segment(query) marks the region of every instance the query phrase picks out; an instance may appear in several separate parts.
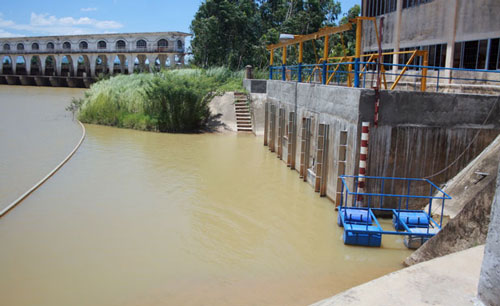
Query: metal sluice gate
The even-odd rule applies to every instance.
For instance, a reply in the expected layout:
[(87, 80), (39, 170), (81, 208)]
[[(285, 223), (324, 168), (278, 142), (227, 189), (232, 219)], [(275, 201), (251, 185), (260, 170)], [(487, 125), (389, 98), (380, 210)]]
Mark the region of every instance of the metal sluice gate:
[[(344, 244), (381, 247), (382, 235), (400, 235), (405, 236), (404, 243), (408, 248), (416, 249), (433, 236), (438, 233), (442, 226), (445, 201), (452, 198), (428, 179), (363, 176), (355, 176), (341, 175), (342, 183), (340, 205), (338, 209), (338, 225), (344, 228), (343, 238)], [(393, 230), (384, 229), (377, 218), (377, 215), (391, 216)], [(432, 218), (433, 201), (439, 201), (434, 206), (440, 208), (440, 218), (438, 222)], [(428, 204), (427, 210), (410, 209), (414, 206), (421, 207)], [(358, 188), (360, 181), (364, 181), (364, 188), (361, 193)]]

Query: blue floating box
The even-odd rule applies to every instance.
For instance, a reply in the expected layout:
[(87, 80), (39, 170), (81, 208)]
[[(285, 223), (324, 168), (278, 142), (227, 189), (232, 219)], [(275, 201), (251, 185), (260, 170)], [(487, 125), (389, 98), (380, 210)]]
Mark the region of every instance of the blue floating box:
[(372, 219), (368, 210), (367, 209), (347, 208), (342, 208), (344, 209), (339, 209), (338, 214), (338, 218), (337, 222), (339, 226), (342, 226), (341, 217), (341, 213), (344, 217), (344, 221), (345, 223), (354, 224), (360, 224), (367, 225), (365, 224), (371, 225), (372, 223)]
[[(380, 247), (381, 241), (382, 236), (378, 227), (374, 226), (360, 225), (353, 224), (349, 224), (344, 228), (344, 232), (343, 237), (344, 244), (355, 245), (367, 246)], [(350, 230), (363, 231), (361, 232), (353, 232)]]
[(398, 216), (397, 212), (393, 213), (393, 225), (396, 230), (404, 230), (403, 221), (409, 227), (427, 227), (429, 224), (429, 218), (426, 212), (420, 211), (422, 212), (399, 212), (399, 223), (398, 220)]

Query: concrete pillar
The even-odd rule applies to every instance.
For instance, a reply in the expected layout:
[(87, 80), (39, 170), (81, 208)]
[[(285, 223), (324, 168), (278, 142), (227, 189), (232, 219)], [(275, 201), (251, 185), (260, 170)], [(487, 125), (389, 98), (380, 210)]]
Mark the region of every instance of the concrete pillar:
[(161, 55), (158, 55), (158, 58), (160, 62), (160, 70), (165, 69), (166, 62), (167, 58), (167, 56), (163, 54), (159, 54)]
[(25, 55), (24, 58), (25, 60), (25, 64), (26, 74), (29, 75), (31, 74), (31, 61), (33, 57), (32, 55)]
[(116, 56), (116, 54), (111, 54), (106, 57), (106, 59), (107, 67), (109, 71), (109, 74), (112, 75), (114, 74), (114, 60)]
[[(454, 56), (455, 44), (457, 24), (458, 12), (458, 0), (448, 0), (447, 6), (448, 8), (446, 11), (454, 15), (450, 18), (446, 18), (447, 22), (446, 29), (448, 29), (447, 38), (447, 44), (446, 57), (445, 64), (448, 69), (453, 67)], [(445, 76), (449, 77), (451, 72), (452, 71), (447, 71)]]
[(485, 305), (489, 306), (500, 305), (500, 166), (497, 178), (497, 182), (496, 193), (492, 204), (490, 221), (485, 250), (478, 287), (478, 297)]
[(72, 75), (73, 76), (77, 76), (78, 64), (78, 60), (80, 56), (80, 54), (76, 54), (78, 55), (67, 55), (67, 57), (71, 58), (71, 62), (72, 70), (74, 71), (70, 72)]
[(170, 68), (176, 68), (175, 54), (170, 54), (168, 55), (170, 62)]
[(14, 75), (16, 74), (17, 62), (17, 55), (12, 55), (10, 56), (11, 60), (12, 74)]
[(100, 55), (89, 55), (89, 59), (90, 73), (89, 77), (96, 77), (96, 65), (97, 57)]
[(120, 73), (124, 74), (125, 72), (125, 67), (126, 69), (125, 65), (127, 60), (127, 57), (124, 55), (118, 55), (118, 56), (120, 63)]
[(40, 69), (39, 74), (41, 75), (45, 75), (46, 63), (46, 61), (48, 57), (47, 55), (39, 55), (40, 63)]
[(62, 57), (64, 56), (58, 55), (54, 55), (53, 58), (54, 56), (56, 67), (56, 76), (61, 76), (62, 64)]
[(129, 74), (133, 74), (134, 72), (134, 64), (136, 56), (136, 54), (129, 54), (128, 56), (127, 54), (128, 66), (128, 72)]
[(146, 56), (149, 62), (149, 72), (153, 72), (156, 71), (156, 62), (157, 54), (148, 54)]
[(146, 55), (142, 54), (139, 54), (137, 57), (139, 61), (139, 70), (141, 73), (145, 71), (146, 69), (146, 63), (145, 63), (147, 58)]
[[(403, 0), (397, 0), (396, 14), (396, 18), (394, 32), (393, 37), (394, 47), (393, 45), (394, 52), (399, 52), (400, 50), (400, 34), (401, 26), (402, 14)], [(399, 65), (399, 56), (397, 55), (393, 55), (393, 64), (397, 65), (398, 63)], [(393, 74), (397, 74), (399, 66), (393, 66)], [(398, 76), (394, 75), (393, 75), (393, 80)]]

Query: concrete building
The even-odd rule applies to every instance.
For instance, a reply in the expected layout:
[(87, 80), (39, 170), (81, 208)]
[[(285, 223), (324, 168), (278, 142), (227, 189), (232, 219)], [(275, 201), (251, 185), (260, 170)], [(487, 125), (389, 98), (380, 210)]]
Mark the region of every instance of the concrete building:
[[(9, 84), (19, 82), (23, 84), (34, 80), (38, 83), (44, 76), (72, 78), (94, 78), (101, 74), (128, 73), (157, 69), (164, 67), (175, 67), (184, 65), (185, 47), (185, 37), (191, 35), (183, 32), (153, 32), (145, 33), (108, 34), (33, 37), (0, 38), (0, 57), (2, 61), (0, 67), (0, 78), (6, 79)], [(35, 79), (29, 76), (40, 76)]]
[[(500, 70), (500, 17), (498, 13), (500, 9), (500, 1), (495, 0), (362, 0), (362, 16), (384, 18), (382, 48), (384, 52), (408, 51), (417, 49), (429, 51), (429, 66), (456, 68)], [(378, 46), (373, 24), (366, 21), (363, 25), (363, 49), (365, 53), (378, 51)], [(409, 54), (385, 58), (385, 62), (391, 61), (395, 64), (403, 64), (408, 60)]]

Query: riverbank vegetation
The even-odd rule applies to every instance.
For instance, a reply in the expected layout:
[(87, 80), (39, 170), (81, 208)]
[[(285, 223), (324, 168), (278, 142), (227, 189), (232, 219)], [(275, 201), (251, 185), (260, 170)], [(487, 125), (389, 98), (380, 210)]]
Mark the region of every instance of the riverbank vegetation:
[(78, 118), (81, 122), (142, 130), (166, 132), (190, 132), (202, 129), (210, 118), (209, 103), (213, 96), (228, 91), (242, 91), (243, 71), (232, 71), (226, 68), (213, 68), (209, 69), (194, 69), (168, 70), (155, 73), (150, 73), (127, 75), (120, 75), (107, 79), (102, 80), (92, 85), (81, 100), (74, 100), (68, 110), (78, 109)]

